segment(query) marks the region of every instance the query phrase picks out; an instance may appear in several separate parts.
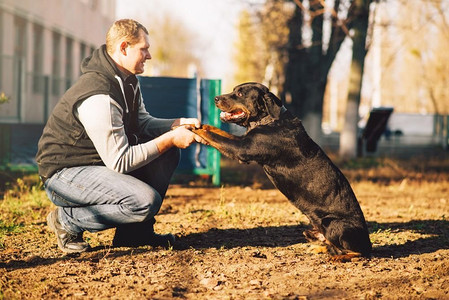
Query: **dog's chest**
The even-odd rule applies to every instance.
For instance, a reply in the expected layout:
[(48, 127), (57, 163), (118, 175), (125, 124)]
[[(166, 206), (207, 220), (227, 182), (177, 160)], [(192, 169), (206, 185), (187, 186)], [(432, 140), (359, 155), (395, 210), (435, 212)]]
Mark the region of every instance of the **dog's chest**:
[(289, 200), (293, 201), (295, 197), (294, 196), (298, 187), (298, 183), (295, 179), (295, 175), (290, 172), (292, 170), (273, 167), (264, 164), (263, 168), (266, 175), (269, 179), (279, 191), (283, 193)]

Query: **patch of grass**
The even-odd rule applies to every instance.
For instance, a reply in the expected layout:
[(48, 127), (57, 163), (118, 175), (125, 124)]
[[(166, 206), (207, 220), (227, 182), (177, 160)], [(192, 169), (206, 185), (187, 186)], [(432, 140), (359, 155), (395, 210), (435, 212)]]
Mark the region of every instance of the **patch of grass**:
[(30, 185), (39, 183), (40, 180), (35, 167), (21, 166), (4, 165), (0, 165), (0, 199), (3, 192), (11, 188), (16, 184), (16, 180), (20, 178), (24, 180), (28, 184)]
[(5, 190), (2, 198), (0, 201), (0, 249), (5, 248), (5, 237), (12, 234), (20, 233), (24, 229), (24, 224), (31, 223), (37, 220), (42, 220), (42, 217), (47, 209), (51, 204), (45, 193), (39, 180), (37, 174), (30, 174), (25, 176), (18, 178), (7, 187), (9, 188)]
[(396, 237), (397, 237), (393, 232), (391, 228), (381, 229), (380, 228), (369, 235), (372, 243), (374, 244), (381, 245), (387, 245), (394, 244)]
[(42, 188), (41, 183), (28, 180), (25, 178), (18, 178), (11, 188), (5, 191), (3, 199), (0, 203), (0, 214), (3, 220), (7, 220), (5, 215), (7, 215), (11, 218), (19, 218), (25, 215), (31, 216), (33, 220), (35, 220), (40, 217), (40, 213), (35, 213), (50, 206), (50, 202)]
[[(365, 169), (376, 168), (383, 165), (382, 159), (374, 157), (363, 157), (365, 158), (360, 158), (348, 160), (339, 163), (340, 166), (344, 169), (352, 170), (359, 169)], [(337, 162), (338, 164), (338, 159)]]
[(21, 228), (25, 227), (22, 225), (24, 224), (16, 224), (12, 222), (5, 222), (2, 220), (0, 220), (0, 236), (5, 234), (19, 232)]
[(4, 240), (5, 242), (5, 236), (9, 234), (16, 233), (20, 233), (22, 230), (24, 226), (23, 224), (19, 223), (10, 222), (6, 222), (2, 220), (0, 220), (0, 249), (4, 249), (5, 247)]

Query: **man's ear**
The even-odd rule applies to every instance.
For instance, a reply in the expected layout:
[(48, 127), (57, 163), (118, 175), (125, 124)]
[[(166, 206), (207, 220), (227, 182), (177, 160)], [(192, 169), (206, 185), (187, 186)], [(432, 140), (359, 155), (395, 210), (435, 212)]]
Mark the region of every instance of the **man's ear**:
[(128, 43), (126, 41), (122, 41), (120, 44), (120, 53), (124, 55), (127, 55), (127, 51)]

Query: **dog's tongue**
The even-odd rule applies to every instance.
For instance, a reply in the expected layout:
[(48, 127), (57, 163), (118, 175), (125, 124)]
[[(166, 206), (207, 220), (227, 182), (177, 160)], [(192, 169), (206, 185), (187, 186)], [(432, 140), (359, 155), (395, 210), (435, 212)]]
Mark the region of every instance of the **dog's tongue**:
[(244, 116), (246, 114), (243, 111), (239, 110), (237, 111), (230, 112), (226, 112), (222, 111), (220, 114), (220, 118), (226, 120), (231, 120), (240, 118)]

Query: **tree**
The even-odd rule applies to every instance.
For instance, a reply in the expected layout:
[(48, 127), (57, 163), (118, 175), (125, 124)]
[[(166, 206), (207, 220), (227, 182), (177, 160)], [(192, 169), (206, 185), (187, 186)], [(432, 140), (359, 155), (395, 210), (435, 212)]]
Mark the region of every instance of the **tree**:
[(376, 3), (376, 13), (379, 17), (379, 21), (375, 23), (375, 28), (381, 33), (377, 41), (380, 59), (378, 64), (381, 71), (377, 84), (382, 106), (393, 106), (396, 113), (426, 113), (445, 114), (449, 113), (449, 106), (448, 102), (449, 92), (447, 88), (449, 84), (449, 54), (447, 50), (449, 46), (449, 26), (447, 13), (449, 6), (448, 0), (428, 0), (416, 1), (398, 0), (388, 2)]
[[(271, 88), (277, 89), (287, 106), (301, 119), (310, 136), (320, 144), (324, 94), (327, 83), (328, 74), (334, 60), (344, 40), (349, 34), (349, 29), (355, 26), (356, 38), (355, 43), (354, 70), (353, 74), (354, 88), (351, 94), (355, 101), (351, 111), (358, 111), (358, 103), (360, 98), (361, 80), (363, 69), (363, 59), (366, 52), (364, 48), (366, 42), (359, 34), (366, 36), (366, 30), (357, 28), (368, 24), (368, 10), (362, 10), (368, 7), (370, 1), (342, 0), (327, 1), (323, 0), (310, 0), (306, 1), (294, 0), (295, 10), (285, 18), (286, 14), (279, 13), (279, 7), (284, 8), (286, 3), (292, 3), (291, 1), (267, 0), (264, 7), (259, 14), (259, 21), (265, 54), (245, 53), (246, 63), (254, 67), (248, 74), (254, 73), (253, 78), (257, 81), (262, 81)], [(351, 123), (353, 128), (357, 126), (358, 118), (352, 118)], [(252, 31), (246, 34), (251, 38), (256, 39)], [(283, 66), (284, 71), (276, 69), (278, 65)], [(254, 40), (253, 44), (260, 44), (260, 40)], [(288, 31), (283, 31), (283, 26), (287, 26)], [(264, 67), (255, 64), (263, 62)], [(283, 16), (285, 21), (278, 22)], [(260, 74), (264, 74), (262, 79)]]
[[(286, 78), (284, 92), (284, 99), (291, 110), (301, 118), (305, 127), (313, 139), (319, 143), (321, 136), (321, 126), (324, 94), (327, 82), (327, 75), (344, 39), (348, 33), (347, 27), (341, 17), (347, 9), (346, 1), (335, 0), (333, 9), (323, 0), (308, 0), (309, 5), (307, 8), (300, 0), (295, 0), (297, 8), (289, 23), (290, 34), (287, 46), (288, 52), (288, 62), (286, 66)], [(327, 36), (323, 35), (326, 24), (329, 32)]]
[[(195, 34), (188, 30), (186, 26), (176, 19), (167, 15), (160, 18), (152, 18), (152, 26), (148, 26), (150, 33), (151, 53), (154, 58), (147, 67), (146, 73), (161, 76), (177, 76), (179, 77), (190, 76), (189, 71), (193, 65), (200, 74), (202, 70), (201, 60), (193, 54), (198, 44), (195, 38)], [(157, 30), (152, 30), (152, 28), (157, 28)]]
[(287, 62), (287, 56), (286, 45), (288, 41), (289, 32), (288, 27), (288, 22), (293, 14), (295, 6), (290, 2), (283, 0), (268, 0), (258, 14), (260, 22), (262, 40), (265, 48), (265, 54), (264, 59), (265, 63), (263, 71), (263, 84), (267, 86), (273, 93), (278, 94), (282, 92), (285, 79), (284, 69)]
[(235, 59), (237, 67), (235, 78), (238, 83), (250, 81), (255, 81), (263, 83), (275, 94), (282, 90), (284, 79), (284, 67), (286, 63), (286, 53), (285, 48), (288, 38), (288, 33), (287, 22), (290, 17), (292, 10), (292, 6), (284, 0), (267, 0), (259, 10), (252, 9), (252, 14), (247, 10), (242, 11), (239, 21), (238, 28), (238, 40), (236, 44), (236, 52)]
[(263, 71), (264, 53), (263, 55), (264, 48), (262, 47), (261, 38), (259, 34), (258, 25), (255, 16), (251, 15), (248, 10), (243, 10), (240, 15), (238, 26), (238, 39), (236, 43), (236, 52), (234, 58), (236, 65), (235, 80), (238, 84), (251, 81), (260, 82), (263, 80), (262, 69)]
[(415, 76), (416, 81), (415, 85), (425, 92), (421, 93), (421, 97), (428, 100), (424, 102), (421, 98), (421, 105), (425, 107), (420, 110), (437, 114), (449, 114), (449, 105), (448, 101), (449, 95), (449, 53), (447, 50), (449, 47), (449, 21), (445, 12), (449, 5), (448, 1), (438, 0), (433, 0), (421, 4), (419, 7), (411, 7), (411, 9), (419, 11), (422, 16), (422, 20), (418, 26), (422, 27), (430, 34), (423, 34), (421, 38), (417, 40), (412, 49), (411, 52), (417, 61), (419, 76)]
[(366, 0), (355, 0), (352, 5), (352, 10), (350, 14), (352, 17), (352, 39), (353, 43), (352, 52), (352, 59), (350, 73), (350, 78), (344, 125), (343, 129), (340, 135), (340, 141), (339, 156), (345, 158), (355, 158), (357, 154), (358, 124), (359, 118), (359, 107), (361, 98), (362, 80), (364, 68), (364, 64), (367, 51), (366, 48), (366, 40), (368, 28), (369, 8), (370, 1)]

